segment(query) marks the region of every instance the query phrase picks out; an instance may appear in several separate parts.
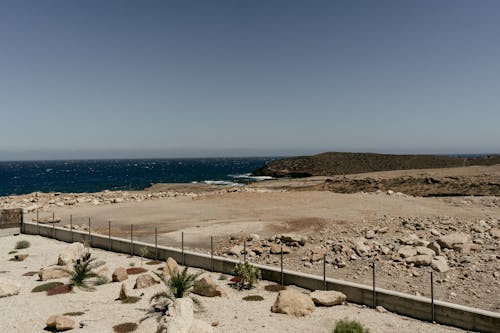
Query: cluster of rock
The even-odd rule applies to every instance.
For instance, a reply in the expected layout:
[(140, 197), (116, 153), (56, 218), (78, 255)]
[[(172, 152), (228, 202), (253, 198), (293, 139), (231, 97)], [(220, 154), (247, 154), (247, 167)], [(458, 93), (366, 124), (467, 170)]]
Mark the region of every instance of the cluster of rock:
[(297, 290), (293, 288), (288, 288), (279, 292), (275, 301), (270, 310), (275, 313), (280, 313), (298, 316), (304, 316), (313, 312), (317, 306), (331, 306), (343, 304), (346, 300), (346, 295), (337, 291), (323, 291), (317, 290), (311, 293), (306, 290)]

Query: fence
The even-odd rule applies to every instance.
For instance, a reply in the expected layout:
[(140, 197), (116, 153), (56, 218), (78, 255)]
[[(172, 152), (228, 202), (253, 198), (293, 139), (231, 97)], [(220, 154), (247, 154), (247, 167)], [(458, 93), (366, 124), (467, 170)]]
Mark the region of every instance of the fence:
[(0, 212), (0, 229), (9, 228), (19, 227), (22, 222), (23, 216), (22, 209), (1, 209)]
[[(283, 285), (295, 285), (312, 290), (336, 290), (342, 292), (346, 295), (349, 302), (375, 307), (379, 305), (392, 312), (422, 320), (458, 327), (463, 329), (484, 332), (500, 332), (500, 313), (483, 310), (441, 301), (434, 300), (433, 283), (431, 279), (431, 298), (422, 297), (384, 289), (376, 287), (375, 270), (375, 261), (372, 267), (372, 285), (365, 285), (326, 277), (326, 261), (323, 257), (323, 277), (284, 269), (283, 260), (283, 254), (280, 255), (280, 268), (257, 264), (254, 265), (261, 269), (263, 279), (279, 283)], [(166, 260), (169, 256), (184, 265), (227, 274), (232, 274), (234, 266), (240, 261), (214, 255), (213, 246), (213, 238), (210, 237), (210, 253), (202, 253), (185, 250), (185, 234), (181, 232), (180, 249), (158, 245), (158, 228), (154, 229), (152, 244), (134, 239), (134, 226), (130, 225), (129, 238), (116, 237), (112, 235), (112, 224), (108, 221), (106, 233), (92, 233), (90, 227), (87, 231), (73, 230), (73, 219), (70, 219), (69, 229), (48, 225), (30, 222), (24, 222), (21, 226), (21, 233), (44, 236), (67, 242), (86, 242), (92, 247), (106, 250), (134, 255), (144, 255), (143, 249), (148, 249), (146, 258), (161, 260)], [(243, 260), (246, 260), (246, 242)], [(89, 227), (92, 222), (88, 220)]]

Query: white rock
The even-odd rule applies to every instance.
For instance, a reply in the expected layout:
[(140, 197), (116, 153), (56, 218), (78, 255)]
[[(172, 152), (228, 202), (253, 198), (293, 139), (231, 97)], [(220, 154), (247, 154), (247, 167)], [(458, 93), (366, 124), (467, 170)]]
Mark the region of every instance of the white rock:
[(270, 310), (275, 313), (281, 313), (288, 314), (296, 316), (304, 316), (312, 313), (315, 309), (314, 303), (310, 297), (294, 290), (284, 290), (279, 292), (275, 301)]
[(446, 272), (449, 270), (449, 266), (448, 265), (445, 257), (441, 256), (437, 256), (432, 259), (431, 266), (433, 269), (439, 272)]
[(78, 242), (76, 242), (69, 245), (63, 249), (58, 258), (58, 265), (65, 266), (73, 263), (77, 261), (76, 260), (80, 259), (84, 256), (85, 252), (85, 248), (83, 244)]
[(398, 254), (403, 258), (407, 258), (409, 257), (416, 256), (417, 254), (417, 249), (411, 246), (403, 246), (398, 250)]
[(194, 315), (193, 310), (193, 301), (189, 298), (179, 298), (174, 301), (173, 305), (169, 307), (168, 315), (161, 318), (157, 333), (190, 333), (190, 329), (192, 325)]
[(347, 298), (346, 295), (340, 292), (331, 290), (329, 291), (317, 290), (313, 292), (310, 295), (315, 305), (328, 306), (339, 305), (346, 301)]

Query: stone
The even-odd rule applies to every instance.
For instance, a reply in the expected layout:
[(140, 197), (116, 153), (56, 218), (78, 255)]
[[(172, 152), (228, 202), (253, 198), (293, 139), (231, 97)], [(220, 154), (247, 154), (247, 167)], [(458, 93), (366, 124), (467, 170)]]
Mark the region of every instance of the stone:
[(195, 281), (194, 283), (192, 292), (195, 294), (202, 296), (209, 297), (223, 296), (224, 295), (224, 291), (223, 290), (212, 278), (208, 277), (204, 277)]
[(382, 246), (381, 248), (381, 252), (385, 255), (387, 255), (391, 253), (391, 249), (385, 246)]
[(419, 246), (417, 246), (416, 249), (418, 255), (425, 255), (434, 256), (436, 255), (435, 251), (427, 247)]
[(122, 283), (120, 289), (120, 291), (118, 299), (122, 301), (126, 300), (128, 297), (127, 291), (126, 288), (126, 284), (124, 283)]
[(416, 245), (416, 243), (420, 241), (419, 237), (417, 235), (413, 234), (411, 234), (399, 239), (399, 242), (404, 245)]
[(384, 307), (380, 306), (376, 306), (376, 311), (380, 313), (386, 313), (388, 312)]
[(449, 269), (446, 258), (442, 256), (436, 256), (432, 259), (431, 264), (431, 268), (438, 272), (442, 272), (443, 273), (448, 271)]
[(293, 243), (297, 243), (302, 246), (304, 246), (306, 242), (307, 238), (304, 236), (293, 234), (283, 234), (278, 238), (282, 241), (281, 242), (288, 244)]
[(360, 256), (363, 257), (368, 255), (370, 251), (370, 247), (365, 244), (366, 239), (364, 238), (357, 238), (353, 240), (353, 248), (356, 253)]
[(169, 308), (168, 315), (164, 316), (160, 319), (160, 322), (156, 333), (190, 333), (190, 328), (192, 324), (194, 318), (193, 303), (192, 299), (188, 298), (177, 298)]
[(64, 266), (72, 264), (78, 260), (78, 259), (82, 259), (85, 254), (85, 248), (83, 244), (78, 242), (75, 242), (65, 247), (59, 255), (57, 264), (61, 266)]
[(16, 282), (5, 279), (0, 279), (0, 298), (5, 297), (13, 296), (19, 294), (19, 293), (21, 286)]
[(46, 324), (47, 328), (52, 329), (50, 330), (63, 331), (74, 329), (76, 324), (74, 320), (67, 316), (61, 315), (52, 315), (47, 319)]
[(483, 233), (487, 231), (491, 228), (484, 220), (481, 220), (472, 226), (472, 230), (478, 233)]
[(500, 239), (500, 228), (493, 228), (489, 230), (490, 235), (495, 239)]
[(147, 274), (142, 274), (136, 278), (136, 283), (135, 281), (134, 289), (139, 289), (146, 288), (150, 287), (159, 283), (159, 282), (154, 279), (151, 275)]
[(128, 279), (128, 274), (125, 268), (123, 267), (119, 267), (117, 268), (116, 268), (112, 275), (112, 281), (115, 282), (120, 282), (124, 281)]
[(280, 313), (292, 315), (297, 316), (304, 316), (312, 313), (315, 309), (314, 303), (310, 297), (294, 290), (284, 290), (279, 292), (275, 301), (270, 310), (274, 313)]
[(322, 260), (327, 251), (326, 250), (326, 249), (319, 247), (317, 247), (312, 249), (309, 258), (312, 263), (313, 262), (317, 261)]
[(198, 319), (194, 319), (192, 322), (191, 327), (190, 325), (189, 333), (212, 333), (213, 331), (213, 329), (211, 325), (203, 321)]
[(367, 232), (366, 230), (365, 237), (367, 239), (373, 239), (375, 236), (375, 231), (373, 230), (368, 230)]
[(283, 249), (283, 254), (287, 254), (290, 253), (290, 249), (288, 247), (284, 246), (283, 247), (277, 244), (272, 244), (270, 248), (270, 253), (273, 254), (281, 254), (281, 249)]
[(260, 246), (255, 246), (257, 247), (252, 247), (251, 250), (257, 255), (262, 255), (264, 252), (264, 248)]
[(417, 267), (422, 266), (427, 266), (431, 265), (432, 257), (433, 256), (425, 255), (417, 255), (415, 256), (409, 257), (405, 259), (405, 263), (410, 264), (412, 264)]
[(64, 271), (62, 267), (61, 267), (52, 266), (41, 269), (38, 274), (40, 279), (40, 280), (44, 281), (52, 279), (56, 279), (66, 277), (70, 276), (68, 275), (70, 274), (65, 271)]
[(30, 254), (16, 254), (14, 257), (15, 260), (18, 261), (23, 261), (30, 256), (28, 255)]
[(235, 245), (234, 247), (229, 250), (229, 254), (236, 256), (240, 256), (244, 250), (244, 247), (240, 245)]
[(340, 292), (331, 290), (330, 291), (316, 290), (309, 295), (312, 299), (315, 305), (326, 306), (330, 306), (339, 305), (346, 301), (347, 298), (346, 295)]
[(177, 263), (173, 258), (169, 257), (168, 259), (167, 257), (166, 265), (163, 269), (162, 273), (165, 278), (170, 277), (171, 272), (174, 273), (178, 273), (179, 271), (179, 267)]
[(260, 241), (260, 236), (257, 234), (250, 234), (248, 238), (249, 241), (257, 242)]
[(434, 251), (436, 255), (440, 255), (441, 253), (441, 249), (440, 245), (436, 242), (432, 242), (428, 244), (427, 247), (428, 248)]
[(407, 258), (409, 257), (416, 256), (417, 254), (417, 249), (411, 246), (403, 246), (398, 250), (398, 254), (403, 258)]
[(446, 248), (453, 249), (455, 245), (460, 245), (468, 243), (470, 243), (470, 239), (469, 235), (466, 234), (461, 232), (454, 232), (447, 235), (440, 237), (437, 241), (441, 248)]
[(431, 235), (435, 236), (439, 236), (440, 234), (440, 232), (439, 231), (435, 229), (431, 229), (430, 231)]

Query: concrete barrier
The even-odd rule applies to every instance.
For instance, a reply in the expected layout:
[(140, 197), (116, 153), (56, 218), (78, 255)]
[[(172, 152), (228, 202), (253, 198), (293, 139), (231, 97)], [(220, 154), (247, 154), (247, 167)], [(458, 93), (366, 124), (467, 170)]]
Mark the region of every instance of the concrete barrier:
[[(148, 249), (147, 258), (165, 260), (169, 257), (188, 266), (209, 270), (213, 267), (214, 271), (226, 274), (232, 274), (233, 268), (240, 261), (233, 259), (210, 255), (168, 247), (158, 246), (143, 242), (97, 234), (51, 226), (27, 222), (21, 228), (23, 233), (53, 238), (67, 242), (87, 242), (91, 247), (98, 248), (115, 252), (139, 255), (142, 247)], [(500, 333), (500, 313), (463, 306), (441, 301), (435, 301), (435, 321), (440, 324), (452, 326), (468, 330), (496, 333)], [(431, 321), (432, 315), (431, 299), (379, 288), (376, 288), (376, 304), (382, 306), (392, 312), (425, 321)], [(327, 278), (326, 283), (327, 289), (340, 291), (346, 294), (349, 302), (371, 306), (373, 302), (372, 287), (351, 282)], [(285, 285), (295, 285), (312, 290), (322, 290), (324, 286), (323, 277), (287, 270), (283, 270)], [(279, 283), (281, 282), (281, 272), (279, 268), (256, 264), (262, 271), (263, 279)]]
[(23, 214), (22, 209), (18, 208), (14, 208), (16, 209), (1, 209), (0, 212), (0, 229), (19, 227), (21, 223), (23, 218)]

